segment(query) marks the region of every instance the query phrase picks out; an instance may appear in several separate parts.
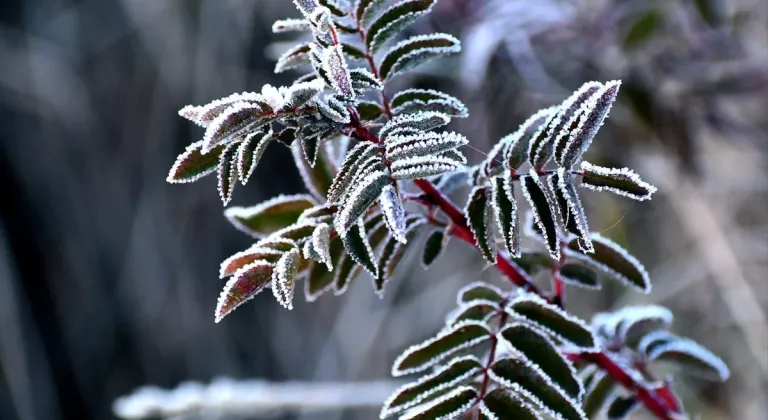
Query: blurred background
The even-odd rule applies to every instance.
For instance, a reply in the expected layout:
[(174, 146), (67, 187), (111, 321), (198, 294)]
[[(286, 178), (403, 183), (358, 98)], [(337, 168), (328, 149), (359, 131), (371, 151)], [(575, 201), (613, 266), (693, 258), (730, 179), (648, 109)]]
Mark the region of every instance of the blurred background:
[[(188, 379), (208, 383), (220, 376), (285, 381), (364, 381), (388, 378), (392, 359), (406, 346), (434, 333), (453, 304), (457, 288), (479, 278), (503, 285), (494, 270), (485, 270), (478, 254), (455, 242), (437, 265), (425, 273), (417, 263), (402, 270), (381, 301), (363, 276), (344, 297), (324, 296), (312, 305), (302, 301), (289, 313), (264, 293), (219, 324), (212, 323), (215, 303), (223, 283), (216, 274), (221, 260), (251, 243), (225, 221), (212, 177), (189, 185), (169, 185), (164, 180), (176, 156), (203, 132), (175, 114), (183, 105), (204, 103), (231, 93), (290, 83), (299, 73), (273, 75), (274, 58), (292, 35), (274, 36), (270, 29), (274, 19), (298, 15), (289, 0), (7, 0), (0, 3), (0, 419), (110, 419), (113, 400), (147, 383), (170, 388)], [(582, 317), (625, 304), (654, 303), (669, 306), (677, 315), (673, 330), (691, 336), (723, 357), (733, 372), (729, 382), (717, 384), (682, 378), (677, 382), (689, 410), (702, 419), (763, 419), (768, 408), (768, 323), (768, 117), (768, 2), (761, 0), (440, 0), (433, 14), (410, 28), (410, 32), (448, 31), (463, 40), (464, 53), (399, 80), (391, 86), (437, 87), (466, 101), (472, 115), (450, 127), (468, 136), (474, 148), (485, 151), (539, 108), (560, 102), (585, 81), (624, 79), (618, 102), (590, 151), (590, 162), (632, 167), (660, 189), (651, 202), (636, 203), (609, 195), (585, 192), (592, 228), (622, 243), (648, 267), (655, 287), (650, 295), (640, 295), (610, 284), (600, 293), (569, 291), (569, 306)], [(247, 188), (238, 188), (232, 205), (251, 205), (281, 193), (300, 193), (303, 187), (287, 150), (271, 147)], [(320, 413), (285, 413), (283, 419), (376, 419), (377, 408)], [(472, 163), (483, 158), (479, 152), (467, 150)]]

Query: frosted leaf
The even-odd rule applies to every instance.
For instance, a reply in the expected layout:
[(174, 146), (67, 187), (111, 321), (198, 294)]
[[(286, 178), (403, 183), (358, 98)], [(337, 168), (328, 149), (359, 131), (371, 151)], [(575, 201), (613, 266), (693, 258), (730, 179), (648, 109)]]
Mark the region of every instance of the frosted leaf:
[(499, 313), (501, 308), (497, 302), (485, 299), (476, 299), (461, 304), (446, 316), (446, 325), (451, 326), (459, 322), (466, 320), (472, 320), (476, 321), (487, 322), (489, 318)]
[(714, 354), (710, 351), (699, 344), (691, 340), (683, 338), (679, 338), (655, 346), (646, 354), (647, 360), (658, 361), (667, 361), (675, 364), (681, 368), (683, 373), (697, 375), (708, 379), (717, 380), (722, 382), (728, 379), (730, 375), (729, 369), (722, 359)]
[(221, 200), (225, 206), (229, 203), (234, 189), (236, 185), (238, 171), (236, 163), (236, 158), (238, 147), (238, 143), (230, 143), (222, 153), (218, 173), (218, 189)]
[(430, 12), (432, 7), (436, 0), (403, 0), (391, 6), (386, 10), (370, 25), (367, 36), (366, 42), (369, 49), (373, 52), (377, 51), (386, 41), (422, 16)]
[(297, 247), (297, 243), (293, 240), (284, 238), (280, 236), (280, 231), (278, 231), (268, 237), (261, 240), (257, 242), (254, 246), (267, 249), (272, 249), (284, 253), (289, 251)]
[(311, 243), (318, 254), (320, 258), (320, 262), (323, 262), (327, 267), (329, 271), (333, 270), (330, 252), (330, 236), (331, 230), (328, 224), (323, 223), (316, 227), (313, 233)]
[(496, 263), (496, 253), (493, 248), (490, 221), (489, 187), (476, 186), (471, 192), (464, 211), (465, 216), (476, 243), (482, 252), (483, 257), (490, 263)]
[(504, 339), (516, 350), (523, 354), (527, 360), (539, 367), (544, 374), (555, 383), (569, 396), (577, 401), (581, 400), (584, 390), (581, 383), (577, 378), (577, 373), (573, 366), (562, 354), (551, 340), (543, 334), (530, 326), (520, 323), (513, 323), (504, 328), (498, 335)]
[(274, 72), (277, 73), (281, 73), (287, 70), (295, 68), (303, 64), (306, 64), (310, 62), (309, 51), (310, 53), (310, 44), (300, 44), (293, 47), (288, 50), (281, 55), (276, 62)]
[(481, 322), (467, 320), (456, 324), (450, 329), (441, 331), (436, 337), (427, 340), (420, 344), (409, 347), (395, 360), (392, 371), (392, 376), (402, 376), (423, 371), (450, 356), (460, 351), (471, 348), (490, 339), (491, 334), (486, 325)]
[(385, 418), (425, 402), (428, 398), (466, 382), (482, 370), (482, 363), (475, 357), (470, 355), (454, 358), (444, 366), (421, 378), (417, 381), (406, 384), (394, 391), (384, 404), (380, 414), (380, 418)]
[(244, 132), (257, 129), (259, 121), (263, 124), (267, 123), (261, 114), (261, 105), (243, 102), (238, 102), (227, 109), (216, 117), (207, 127), (203, 139), (203, 145), (201, 152), (205, 154), (218, 144), (228, 142), (243, 134)]
[(369, 90), (381, 91), (383, 88), (382, 82), (368, 70), (361, 68), (355, 68), (350, 71), (350, 76), (353, 89), (359, 93)]
[(679, 339), (677, 335), (665, 330), (658, 330), (646, 334), (640, 341), (637, 347), (637, 351), (645, 357), (654, 351), (655, 347), (660, 346)]
[(220, 266), (220, 279), (234, 274), (239, 269), (253, 262), (260, 261), (275, 264), (283, 254), (283, 252), (265, 247), (252, 247), (242, 251), (241, 251), (229, 257), (222, 262)]
[(203, 106), (196, 106), (188, 105), (184, 107), (179, 111), (179, 115), (193, 122), (202, 127), (206, 127), (218, 116), (233, 105), (242, 102), (257, 103), (261, 102), (261, 95), (253, 92), (245, 92), (241, 93), (235, 93), (223, 98), (215, 100)]
[(338, 17), (343, 17), (350, 13), (347, 11), (348, 5), (346, 0), (342, 0), (341, 2), (334, 0), (317, 0), (318, 4), (328, 9), (331, 14)]
[(589, 267), (583, 264), (573, 263), (568, 263), (560, 268), (560, 277), (564, 284), (592, 290), (600, 290), (601, 288), (597, 273)]
[(400, 42), (388, 51), (382, 61), (380, 67), (380, 71), (381, 77), (385, 80), (391, 79), (435, 58), (445, 55), (459, 53), (461, 50), (460, 41), (451, 35), (440, 33), (415, 36)]
[(543, 237), (552, 258), (559, 261), (560, 253), (559, 234), (552, 210), (555, 206), (550, 196), (547, 192), (538, 175), (532, 169), (527, 176), (521, 177), (521, 189), (524, 196), (531, 206), (536, 226)]
[(470, 409), (474, 403), (477, 397), (477, 392), (472, 386), (462, 386), (425, 404), (416, 407), (399, 417), (400, 420), (429, 419), (434, 420), (451, 420), (456, 418)]
[(378, 267), (374, 260), (374, 252), (366, 234), (366, 230), (364, 222), (360, 220), (350, 228), (344, 237), (343, 243), (348, 255), (374, 277), (378, 276)]
[(560, 109), (548, 132), (554, 140), (555, 158), (558, 163), (562, 162), (563, 156), (566, 146), (571, 134), (576, 129), (583, 110), (581, 105), (603, 86), (600, 82), (588, 82), (583, 85), (560, 105)]
[(550, 176), (549, 181), (550, 189), (555, 195), (555, 201), (559, 210), (562, 221), (567, 231), (578, 236), (580, 240), (578, 243), (582, 251), (586, 253), (590, 253), (594, 251), (590, 238), (590, 234), (586, 214), (573, 182), (573, 174), (564, 168), (559, 168), (557, 173)]
[[(360, 183), (365, 178), (372, 173), (377, 172), (385, 172), (387, 169), (385, 165), (381, 154), (379, 154), (377, 148), (377, 152), (367, 157), (356, 167), (351, 179), (350, 188)], [(348, 194), (348, 192), (339, 200), (343, 202)]]
[(299, 10), (304, 16), (308, 18), (315, 10), (319, 5), (317, 0), (293, 0), (294, 3)]
[(482, 282), (472, 282), (461, 288), (457, 294), (457, 304), (461, 306), (469, 302), (477, 300), (487, 300), (495, 302), (500, 302), (504, 301), (504, 294), (501, 289), (493, 285)]
[(536, 409), (523, 398), (515, 393), (498, 388), (489, 392), (478, 405), (480, 412), (485, 416), (487, 420), (503, 420), (507, 419), (524, 420), (544, 420), (538, 413)]
[(291, 310), (295, 284), (295, 279), (298, 269), (300, 257), (298, 249), (294, 249), (283, 255), (277, 263), (272, 276), (272, 289), (275, 297), (279, 304), (287, 309)]
[(450, 237), (450, 235), (446, 235), (444, 230), (440, 229), (433, 231), (427, 239), (425, 243), (422, 255), (422, 267), (425, 269), (429, 268), (435, 260), (441, 256)]
[(458, 169), (457, 171), (447, 174), (441, 176), (440, 180), (436, 183), (436, 187), (445, 195), (449, 195), (461, 188), (469, 184), (469, 174), (467, 170)]
[[(408, 247), (405, 243), (398, 241), (393, 235), (388, 234), (378, 258), (377, 270), (377, 274), (374, 278), (374, 290), (380, 298), (383, 298), (385, 285), (393, 276)], [(417, 228), (424, 224), (424, 219), (418, 216), (411, 216), (406, 220), (406, 224), (404, 238), (406, 242), (414, 236)]]
[(356, 17), (358, 22), (362, 28), (367, 28), (372, 19), (376, 17), (383, 7), (387, 4), (388, 0), (358, 0), (356, 7)]
[[(309, 303), (314, 301), (323, 294), (331, 290), (334, 286), (335, 273), (328, 270), (326, 266), (321, 263), (313, 261), (309, 265), (309, 272), (305, 279), (305, 298)], [(340, 240), (337, 236), (331, 242), (330, 250), (331, 260), (336, 267), (341, 260), (343, 253), (343, 247)]]
[(331, 14), (329, 9), (325, 7), (317, 7), (311, 14), (309, 17), (309, 20), (312, 24), (315, 30), (322, 34), (328, 33), (330, 28), (333, 24), (331, 18)]
[(202, 153), (203, 141), (198, 141), (188, 146), (184, 152), (178, 156), (168, 175), (166, 181), (170, 183), (186, 183), (195, 181), (215, 171), (219, 165), (221, 156), (227, 146), (222, 144), (215, 147), (206, 154)]
[(265, 288), (269, 283), (274, 269), (274, 265), (264, 261), (257, 261), (240, 268), (226, 284), (219, 297), (215, 314), (215, 323), (220, 322), (222, 318), (231, 312), (240, 305), (251, 299)]
[(255, 131), (247, 134), (237, 150), (237, 169), (241, 183), (245, 185), (247, 181), (254, 171), (272, 138), (273, 134), (271, 130), (266, 133)]
[(501, 158), (503, 162), (503, 168), (510, 170), (517, 170), (526, 162), (533, 135), (545, 122), (550, 115), (551, 108), (547, 108), (538, 111), (521, 124), (517, 130), (501, 139), (499, 143), (502, 145), (503, 156)]
[(490, 379), (512, 392), (521, 394), (531, 400), (546, 414), (558, 420), (588, 420), (578, 401), (570, 397), (536, 365), (525, 359), (511, 358), (506, 358), (496, 361), (488, 372)]
[(391, 164), (392, 177), (397, 180), (425, 178), (431, 176), (438, 175), (456, 170), (462, 166), (461, 162), (446, 157), (436, 156), (426, 156), (420, 157), (404, 158), (396, 161)]
[(274, 22), (272, 28), (273, 33), (282, 33), (289, 32), (306, 31), (310, 30), (310, 25), (308, 21), (304, 19), (282, 19)]
[(444, 132), (440, 133), (431, 132), (426, 133), (407, 135), (390, 135), (385, 144), (386, 157), (391, 160), (395, 160), (406, 157), (427, 156), (437, 154), (457, 148), (468, 144), (468, 141), (463, 135), (452, 132)]
[(651, 283), (647, 272), (644, 267), (637, 259), (616, 243), (609, 239), (597, 233), (592, 233), (590, 236), (594, 249), (593, 253), (587, 255), (577, 251), (580, 247), (576, 238), (569, 241), (568, 246), (570, 251), (568, 256), (583, 261), (596, 268), (609, 276), (618, 280), (645, 293), (649, 293), (651, 289)]
[(378, 153), (378, 148), (370, 143), (360, 142), (348, 152), (342, 164), (340, 169), (334, 178), (333, 182), (328, 191), (328, 202), (334, 202), (339, 200), (349, 187), (353, 178), (361, 164)]
[(338, 123), (345, 124), (350, 122), (350, 116), (346, 109), (339, 109), (338, 102), (336, 102), (334, 98), (328, 98), (324, 100), (317, 98), (314, 102), (317, 107), (319, 112), (324, 116)]
[(454, 97), (440, 91), (424, 89), (406, 89), (395, 94), (391, 101), (392, 112), (396, 115), (421, 111), (432, 111), (439, 112), (454, 117), (468, 117), (468, 111), (466, 107), (461, 101)]
[(389, 230), (397, 241), (402, 243), (406, 243), (405, 232), (405, 211), (403, 204), (397, 191), (393, 185), (389, 184), (384, 187), (381, 194), (378, 199), (379, 207), (383, 214)]
[(346, 233), (359, 217), (363, 215), (379, 196), (385, 186), (389, 184), (391, 180), (389, 176), (383, 172), (376, 172), (369, 175), (360, 183), (356, 185), (345, 201), (335, 220), (335, 225), (336, 231), (340, 234)]
[(598, 90), (584, 102), (582, 104), (578, 126), (571, 132), (568, 141), (564, 147), (562, 158), (558, 163), (564, 167), (569, 168), (575, 164), (582, 155), (588, 148), (611, 109), (612, 105), (616, 98), (621, 82), (621, 81), (608, 81), (602, 88)]
[(334, 214), (338, 209), (338, 207), (332, 204), (326, 203), (311, 207), (302, 212), (296, 222), (298, 223), (302, 222), (310, 224), (318, 225), (322, 223), (326, 223), (332, 220)]
[(306, 194), (299, 194), (295, 195), (280, 195), (254, 206), (246, 207), (230, 207), (224, 211), (224, 215), (235, 228), (256, 238), (260, 238), (278, 231), (294, 223), (304, 211), (316, 205), (313, 197)]
[(356, 110), (358, 114), (361, 121), (374, 121), (384, 114), (384, 111), (380, 105), (375, 101), (359, 101), (356, 105)]
[(435, 156), (441, 157), (450, 159), (459, 162), (464, 166), (467, 162), (466, 156), (460, 151), (456, 149), (451, 149), (440, 153)]
[(347, 98), (355, 98), (356, 95), (353, 89), (349, 70), (343, 54), (341, 45), (334, 45), (325, 49), (323, 56), (323, 66), (327, 73), (336, 91)]
[(420, 112), (412, 114), (405, 114), (396, 116), (386, 123), (381, 129), (378, 136), (384, 141), (388, 135), (397, 129), (413, 129), (419, 131), (428, 131), (445, 125), (450, 122), (450, 116), (441, 113), (428, 111), (426, 112)]
[(320, 79), (315, 79), (311, 81), (295, 84), (289, 87), (286, 94), (286, 99), (289, 104), (294, 107), (299, 107), (313, 100), (325, 87), (324, 83)]
[(525, 320), (534, 324), (540, 329), (561, 340), (568, 341), (579, 347), (586, 349), (596, 349), (596, 341), (589, 327), (580, 319), (567, 313), (556, 305), (547, 302), (537, 295), (528, 293), (512, 300), (505, 310), (515, 317), (521, 317)]
[(626, 197), (641, 201), (646, 200), (651, 198), (652, 194), (656, 192), (656, 187), (642, 180), (638, 174), (627, 168), (610, 168), (598, 166), (585, 161), (580, 164), (583, 172), (581, 185), (586, 188), (597, 191), (608, 191)]
[(631, 306), (625, 307), (613, 313), (616, 320), (616, 334), (622, 342), (631, 347), (635, 347), (643, 337), (652, 332), (658, 330), (667, 329), (671, 324), (673, 320), (673, 315), (671, 311), (664, 307), (656, 305), (643, 305), (641, 306)]
[(636, 409), (642, 406), (639, 400), (632, 396), (627, 397), (619, 396), (612, 401), (608, 407), (606, 414), (607, 420), (624, 420)]
[(274, 111), (278, 111), (285, 107), (286, 103), (283, 94), (279, 89), (269, 84), (265, 84), (262, 88), (261, 94), (265, 101)]
[(514, 184), (511, 176), (498, 176), (491, 179), (492, 196), (491, 203), (493, 210), (497, 228), (503, 238), (507, 250), (512, 257), (520, 257), (520, 237), (517, 218), (517, 206), (514, 194)]
[(595, 375), (595, 376), (584, 400), (583, 405), (585, 413), (592, 419), (600, 413), (613, 393), (616, 386), (610, 376), (599, 370)]
[(554, 153), (554, 144), (555, 138), (550, 131), (559, 110), (559, 106), (553, 106), (544, 110), (546, 116), (543, 122), (531, 137), (528, 153), (529, 161), (534, 168), (539, 169), (543, 168), (549, 161)]

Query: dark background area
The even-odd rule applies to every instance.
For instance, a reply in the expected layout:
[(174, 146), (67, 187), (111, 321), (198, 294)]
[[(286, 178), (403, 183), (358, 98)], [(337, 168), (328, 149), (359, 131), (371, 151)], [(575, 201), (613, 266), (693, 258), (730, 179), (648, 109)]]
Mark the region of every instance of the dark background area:
[[(0, 2), (0, 419), (112, 419), (112, 401), (146, 383), (170, 388), (187, 379), (209, 382), (215, 378), (323, 381), (387, 379), (392, 360), (404, 347), (434, 332), (452, 305), (457, 288), (479, 278), (502, 283), (468, 247), (453, 243), (436, 267), (425, 273), (417, 264), (402, 272), (382, 301), (375, 296), (365, 275), (342, 297), (325, 296), (311, 304), (299, 300), (293, 313), (283, 310), (265, 293), (216, 325), (212, 315), (222, 283), (217, 274), (219, 262), (251, 242), (225, 221), (212, 178), (180, 187), (164, 181), (176, 155), (203, 132), (176, 115), (181, 106), (207, 102), (234, 92), (259, 91), (263, 84), (288, 85), (298, 74), (272, 75), (275, 55), (292, 36), (271, 34), (273, 20), (297, 14), (288, 0), (13, 0)], [(461, 38), (464, 52), (392, 85), (442, 88), (466, 101), (471, 117), (450, 127), (468, 136), (475, 151), (466, 151), (472, 162), (537, 109), (559, 102), (586, 80), (624, 80), (619, 100), (590, 153), (592, 162), (632, 167), (661, 189), (652, 202), (637, 203), (601, 194), (586, 194), (592, 228), (624, 244), (650, 269), (655, 291), (646, 297), (612, 286), (600, 293), (571, 292), (568, 303), (582, 316), (626, 304), (655, 303), (669, 306), (678, 315), (674, 327), (722, 355), (734, 374), (724, 385), (685, 379), (677, 382), (689, 409), (707, 419), (759, 419), (766, 413), (768, 384), (768, 180), (766, 176), (768, 149), (768, 3), (762, 0), (579, 1), (441, 0), (432, 15), (408, 30), (417, 33), (441, 30)], [(287, 149), (270, 148), (247, 187), (237, 189), (232, 205), (251, 205), (281, 193), (299, 193), (303, 188)], [(293, 418), (376, 418), (376, 409), (318, 414), (287, 414)]]

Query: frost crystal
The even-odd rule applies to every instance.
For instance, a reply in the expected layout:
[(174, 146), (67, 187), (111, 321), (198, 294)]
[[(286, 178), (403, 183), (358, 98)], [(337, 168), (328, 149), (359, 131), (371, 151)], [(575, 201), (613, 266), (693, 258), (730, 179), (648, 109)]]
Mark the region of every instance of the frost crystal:
[(238, 102), (227, 109), (216, 117), (207, 127), (203, 139), (202, 153), (205, 154), (218, 144), (228, 142), (234, 139), (250, 129), (254, 128), (256, 121), (261, 118), (261, 105), (243, 102)]
[(554, 151), (553, 147), (554, 139), (549, 130), (553, 124), (553, 120), (555, 119), (560, 108), (558, 105), (544, 109), (543, 111), (546, 116), (539, 128), (535, 131), (531, 137), (532, 141), (530, 143), (528, 152), (530, 161), (534, 168), (542, 168), (550, 159)]
[(299, 44), (287, 50), (277, 59), (274, 71), (276, 73), (281, 73), (285, 71), (299, 66), (308, 63), (309, 61), (310, 44)]
[(452, 150), (468, 144), (468, 140), (462, 135), (453, 132), (449, 132), (438, 133), (431, 132), (426, 133), (407, 135), (390, 135), (387, 139), (385, 146), (387, 157), (391, 160), (396, 160), (403, 157), (407, 157), (426, 156)]
[(273, 135), (271, 129), (267, 134), (259, 131), (254, 131), (247, 134), (244, 140), (240, 145), (237, 152), (237, 167), (239, 175), (239, 179), (243, 185), (246, 185), (247, 181), (254, 171), (257, 166)]
[(330, 248), (330, 225), (323, 223), (316, 227), (312, 235), (312, 240), (311, 242), (320, 259), (327, 267), (329, 271), (333, 271), (333, 263), (331, 259)]
[(399, 180), (404, 179), (412, 179), (423, 178), (453, 171), (462, 166), (461, 162), (446, 157), (436, 156), (425, 156), (421, 157), (414, 157), (404, 158), (393, 162), (390, 167), (392, 171), (392, 177)]
[(397, 241), (403, 243), (407, 242), (405, 235), (405, 211), (401, 200), (397, 191), (393, 185), (389, 184), (384, 187), (378, 201), (389, 230)]
[(608, 168), (595, 165), (583, 160), (581, 167), (583, 171), (582, 186), (589, 189), (597, 191), (608, 191), (626, 197), (640, 201), (650, 199), (653, 193), (657, 191), (656, 187), (642, 180), (639, 175), (630, 169), (626, 168)]
[(230, 95), (227, 97), (215, 100), (203, 106), (196, 106), (188, 105), (184, 107), (179, 111), (179, 115), (203, 127), (207, 127), (215, 118), (234, 104), (242, 102), (257, 103), (262, 100), (261, 95), (253, 92), (244, 92)]
[(223, 261), (220, 266), (220, 278), (224, 278), (233, 274), (239, 269), (246, 265), (259, 260), (265, 262), (272, 263), (266, 259), (275, 260), (284, 253), (277, 250), (258, 246), (254, 246), (252, 247), (234, 254)]
[(311, 101), (324, 89), (325, 85), (320, 79), (315, 79), (311, 81), (294, 84), (287, 89), (286, 95), (286, 99), (289, 104), (294, 107), (299, 107)]
[(396, 129), (412, 129), (420, 131), (428, 131), (447, 124), (450, 122), (450, 117), (442, 113), (426, 111), (428, 112), (419, 112), (412, 114), (405, 114), (396, 116), (386, 123), (381, 129), (379, 133), (380, 138), (384, 139)]
[(269, 84), (265, 84), (262, 88), (261, 93), (265, 101), (274, 111), (278, 111), (282, 109), (286, 104), (285, 100), (279, 89), (274, 87)]
[(237, 174), (236, 156), (238, 148), (236, 143), (229, 144), (222, 154), (218, 172), (218, 189), (220, 197), (224, 205), (227, 205), (231, 199), (235, 186), (236, 186)]
[(367, 176), (362, 182), (358, 184), (346, 200), (343, 207), (337, 215), (335, 222), (335, 227), (337, 232), (342, 235), (346, 233), (357, 220), (370, 206), (378, 197), (385, 185), (389, 183), (389, 176), (383, 172), (376, 172)]
[(273, 293), (278, 302), (287, 309), (291, 310), (295, 283), (295, 278), (298, 268), (300, 258), (298, 249), (293, 249), (282, 256), (276, 265), (273, 274)]
[(350, 73), (342, 51), (342, 47), (340, 44), (326, 48), (323, 54), (323, 67), (327, 73), (335, 89), (346, 98), (354, 99), (356, 95), (353, 89)]
[(317, 0), (292, 0), (302, 14), (308, 19), (315, 10), (315, 9), (319, 7)]
[(548, 135), (554, 138), (555, 156), (557, 162), (562, 162), (562, 155), (565, 149), (566, 144), (569, 139), (571, 133), (575, 128), (581, 115), (582, 110), (581, 105), (592, 95), (599, 89), (603, 87), (601, 83), (592, 81), (584, 84), (560, 105), (560, 110), (548, 131)]
[(331, 14), (328, 8), (324, 7), (317, 7), (311, 14), (309, 18), (310, 22), (314, 25), (315, 29), (321, 34), (328, 33), (329, 29), (333, 24), (331, 20)]
[(281, 33), (299, 31), (305, 31), (310, 29), (310, 25), (308, 21), (304, 19), (282, 19), (274, 22), (272, 28), (273, 33)]
[(727, 380), (730, 375), (730, 370), (723, 360), (699, 344), (689, 339), (679, 338), (678, 339), (665, 342), (654, 347), (647, 355), (649, 360), (658, 360), (663, 359), (668, 355), (671, 362), (679, 363), (685, 367), (687, 372), (701, 375), (722, 381)]

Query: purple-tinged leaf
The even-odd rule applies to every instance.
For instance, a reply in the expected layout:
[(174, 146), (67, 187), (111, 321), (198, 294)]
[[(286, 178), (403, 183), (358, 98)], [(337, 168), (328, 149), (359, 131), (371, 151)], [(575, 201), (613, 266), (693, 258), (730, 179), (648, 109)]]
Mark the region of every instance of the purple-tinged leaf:
[(530, 204), (533, 211), (534, 218), (539, 231), (543, 233), (543, 237), (552, 258), (556, 260), (560, 259), (560, 252), (559, 235), (553, 212), (555, 205), (550, 195), (546, 190), (540, 179), (536, 173), (531, 171), (529, 175), (521, 177), (521, 186), (522, 192), (526, 199)]
[(216, 145), (232, 141), (246, 132), (254, 130), (261, 126), (271, 121), (261, 115), (261, 105), (244, 102), (238, 102), (228, 108), (214, 119), (206, 129), (203, 140), (203, 145), (201, 152), (205, 154), (212, 150)]
[(276, 264), (284, 252), (268, 248), (258, 246), (254, 246), (243, 251), (241, 251), (229, 257), (221, 263), (220, 270), (220, 279), (231, 275), (241, 268), (256, 261), (260, 261), (272, 264)]
[(589, 229), (586, 214), (573, 182), (573, 174), (561, 167), (556, 174), (552, 174), (549, 178), (549, 185), (551, 190), (555, 196), (555, 201), (563, 224), (567, 231), (575, 235), (580, 239), (578, 243), (582, 252), (589, 253), (594, 251), (589, 234)]
[(496, 263), (496, 253), (493, 247), (490, 229), (489, 198), (490, 192), (488, 187), (481, 187), (479, 186), (474, 188), (470, 194), (464, 213), (475, 240), (482, 253), (483, 257), (490, 263)]
[(477, 392), (474, 387), (466, 386), (462, 386), (425, 404), (416, 407), (401, 416), (399, 420), (451, 420), (456, 418), (471, 408), (477, 398)]
[(352, 83), (350, 72), (344, 57), (341, 45), (335, 45), (327, 48), (324, 53), (323, 58), (323, 65), (336, 91), (346, 98), (354, 99), (356, 96)]
[(237, 168), (239, 179), (243, 185), (245, 185), (257, 166), (264, 152), (271, 141), (274, 133), (271, 130), (265, 133), (260, 131), (255, 131), (247, 134), (237, 150)]
[(513, 317), (520, 318), (532, 323), (544, 331), (560, 340), (565, 340), (581, 348), (596, 349), (596, 341), (589, 327), (581, 320), (569, 314), (557, 306), (544, 301), (541, 297), (533, 294), (526, 294), (512, 300), (506, 308)]
[(392, 371), (392, 376), (401, 376), (423, 371), (433, 366), (448, 357), (460, 351), (468, 349), (491, 339), (491, 334), (486, 325), (480, 322), (472, 321), (464, 321), (455, 325), (450, 329), (441, 331), (437, 336), (417, 345), (412, 346), (405, 350), (395, 361)]
[(385, 10), (369, 27), (366, 40), (367, 46), (371, 52), (376, 52), (386, 41), (425, 14), (429, 13), (436, 0), (402, 0)]
[(520, 257), (520, 237), (517, 218), (517, 206), (514, 194), (514, 183), (510, 176), (496, 176), (491, 179), (492, 197), (491, 203), (494, 213), (497, 229), (502, 236), (507, 250), (512, 257)]
[(264, 261), (257, 261), (240, 268), (226, 284), (219, 298), (215, 315), (215, 323), (220, 322), (222, 318), (231, 312), (240, 305), (249, 300), (264, 289), (270, 282), (275, 265)]
[(651, 198), (652, 194), (656, 192), (656, 187), (642, 180), (638, 174), (627, 168), (608, 168), (595, 165), (585, 161), (581, 165), (583, 172), (581, 186), (596, 191), (608, 191), (626, 197), (640, 201), (646, 200)]
[(537, 409), (514, 392), (510, 392), (500, 388), (498, 388), (488, 393), (483, 399), (478, 406), (481, 413), (488, 420), (542, 420), (542, 417), (537, 414)]
[(584, 109), (582, 105), (603, 86), (601, 83), (592, 81), (584, 84), (561, 104), (556, 119), (553, 123), (548, 133), (554, 140), (555, 159), (558, 163), (562, 162), (563, 156), (566, 146), (571, 134), (577, 127)]
[(236, 163), (238, 146), (238, 143), (230, 143), (222, 153), (218, 172), (218, 189), (220, 197), (225, 207), (231, 199), (237, 180), (238, 171)]
[(244, 92), (240, 93), (235, 93), (223, 98), (215, 100), (203, 106), (194, 106), (190, 105), (186, 106), (179, 111), (179, 115), (203, 127), (208, 127), (213, 120), (232, 106), (238, 103), (244, 103), (263, 104), (263, 98), (260, 94), (253, 92)]
[(256, 238), (260, 238), (269, 235), (294, 223), (304, 211), (316, 205), (315, 201), (311, 196), (304, 194), (297, 195), (281, 195), (273, 198), (251, 207), (232, 207), (225, 210), (224, 215), (236, 228)]
[(617, 96), (621, 81), (609, 81), (582, 103), (578, 126), (571, 132), (562, 154), (562, 159), (558, 162), (562, 167), (569, 168), (575, 164), (589, 147), (593, 139), (610, 111), (611, 107)]
[(451, 35), (439, 33), (434, 34), (414, 36), (399, 43), (389, 50), (383, 59), (380, 66), (380, 71), (381, 77), (385, 80), (391, 79), (433, 59), (445, 55), (457, 53), (461, 51), (460, 41)]
[(204, 155), (202, 152), (203, 141), (198, 141), (188, 146), (184, 152), (180, 154), (170, 171), (166, 181), (170, 183), (184, 183), (193, 182), (215, 171), (219, 165), (221, 156), (227, 146), (223, 144), (217, 146)]
[(470, 355), (455, 358), (442, 367), (416, 381), (402, 386), (393, 393), (384, 404), (380, 414), (381, 419), (401, 412), (424, 402), (435, 395), (455, 387), (470, 380), (482, 370), (482, 365), (476, 357)]
[(645, 293), (649, 293), (651, 289), (651, 283), (647, 272), (641, 263), (624, 249), (614, 242), (597, 233), (592, 233), (590, 237), (594, 248), (594, 253), (588, 255), (578, 252), (580, 246), (577, 239), (570, 240), (568, 244), (568, 249), (574, 252), (569, 252), (569, 257), (576, 258), (589, 264), (611, 277), (619, 280), (625, 284)]

